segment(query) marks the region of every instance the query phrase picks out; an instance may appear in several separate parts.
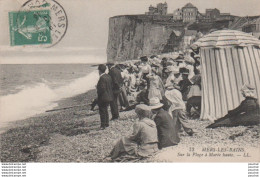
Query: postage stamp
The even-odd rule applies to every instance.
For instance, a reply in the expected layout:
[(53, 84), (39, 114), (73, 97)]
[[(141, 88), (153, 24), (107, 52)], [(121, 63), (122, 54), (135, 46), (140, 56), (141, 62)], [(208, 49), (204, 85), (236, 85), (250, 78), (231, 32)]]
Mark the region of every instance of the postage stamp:
[(66, 13), (63, 7), (57, 2), (53, 0), (29, 0), (22, 5), (18, 12), (9, 12), (10, 39), (11, 46), (22, 45), (40, 45), (44, 47), (51, 47), (57, 44), (65, 36), (67, 29), (68, 25), (68, 21)]
[(52, 40), (51, 41), (50, 24), (50, 11), (48, 10), (42, 10), (38, 11), (33, 11), (13, 12), (9, 12), (9, 19), (11, 46), (20, 45), (26, 45), (47, 44), (51, 44)]

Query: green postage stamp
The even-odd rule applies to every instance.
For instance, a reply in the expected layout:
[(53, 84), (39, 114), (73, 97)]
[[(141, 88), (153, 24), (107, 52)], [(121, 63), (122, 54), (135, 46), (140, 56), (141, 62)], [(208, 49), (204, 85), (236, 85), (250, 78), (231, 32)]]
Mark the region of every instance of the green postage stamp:
[(51, 21), (50, 14), (50, 10), (34, 10), (32, 11), (25, 11), (13, 12), (9, 12), (9, 22), (10, 34), (11, 46), (22, 45), (32, 45), (47, 44), (51, 44), (52, 41), (51, 36), (50, 23), (51, 25), (50, 19)]

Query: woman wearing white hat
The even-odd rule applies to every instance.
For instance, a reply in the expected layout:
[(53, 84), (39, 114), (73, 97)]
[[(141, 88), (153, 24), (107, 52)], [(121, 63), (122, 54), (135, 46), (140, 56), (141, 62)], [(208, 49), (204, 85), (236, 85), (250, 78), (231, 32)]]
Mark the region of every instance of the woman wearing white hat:
[(189, 126), (185, 110), (185, 104), (182, 99), (182, 95), (180, 91), (173, 86), (172, 87), (168, 87), (168, 89), (167, 91), (166, 89), (165, 96), (167, 99), (171, 104), (169, 111), (170, 115), (172, 116), (174, 120), (177, 120), (177, 125), (178, 129), (180, 129), (182, 124), (183, 130), (190, 136), (191, 136), (195, 133), (193, 131)]
[(147, 77), (149, 79), (150, 87), (148, 89), (148, 99), (150, 99), (154, 97), (158, 97), (161, 101), (163, 96), (164, 96), (164, 92), (165, 92), (163, 83), (161, 79), (157, 74), (155, 71), (156, 70), (153, 70), (151, 75), (150, 73)]

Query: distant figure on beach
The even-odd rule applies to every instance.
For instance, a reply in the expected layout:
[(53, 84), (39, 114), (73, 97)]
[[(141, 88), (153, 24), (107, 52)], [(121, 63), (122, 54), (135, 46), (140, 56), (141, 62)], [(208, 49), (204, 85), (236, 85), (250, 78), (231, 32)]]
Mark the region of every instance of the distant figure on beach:
[(108, 73), (112, 79), (112, 84), (113, 96), (113, 100), (110, 104), (112, 116), (112, 119), (110, 120), (114, 120), (119, 119), (119, 113), (117, 99), (118, 101), (118, 97), (121, 92), (121, 88), (123, 85), (123, 78), (122, 78), (120, 69), (119, 69), (116, 67), (115, 67), (114, 63), (107, 63), (107, 65), (109, 69), (109, 73)]
[(153, 113), (154, 115), (155, 113), (154, 120), (155, 121), (158, 133), (158, 141), (159, 141), (158, 145), (159, 149), (165, 148), (171, 146), (177, 145), (180, 141), (179, 135), (178, 134), (178, 130), (176, 126), (176, 121), (173, 120), (169, 113), (162, 108), (163, 106), (162, 102), (161, 104), (159, 98), (155, 97), (151, 99), (150, 100), (150, 107)]
[(151, 67), (148, 62), (148, 57), (146, 56), (142, 56), (144, 57), (140, 57), (141, 63), (139, 66), (141, 69), (140, 68), (139, 78), (145, 80), (147, 83), (147, 87), (149, 90), (150, 85), (150, 82), (148, 77), (147, 77), (151, 72)]
[(138, 158), (142, 158), (147, 157), (153, 154), (158, 151), (158, 145), (157, 130), (155, 122), (151, 119), (151, 114), (152, 116), (151, 110), (148, 105), (141, 104), (136, 106), (135, 111), (139, 118), (139, 119), (133, 126), (133, 131), (132, 135), (125, 137), (121, 138), (116, 144), (112, 150), (109, 156), (113, 159), (119, 158), (126, 155), (130, 155), (134, 156)]
[(97, 90), (99, 111), (101, 123), (101, 129), (104, 129), (109, 126), (109, 118), (108, 109), (109, 103), (111, 106), (111, 102), (114, 100), (112, 86), (112, 81), (111, 77), (107, 74), (105, 73), (106, 69), (106, 67), (104, 64), (100, 64), (98, 67), (99, 74), (100, 76), (99, 80), (97, 84)]

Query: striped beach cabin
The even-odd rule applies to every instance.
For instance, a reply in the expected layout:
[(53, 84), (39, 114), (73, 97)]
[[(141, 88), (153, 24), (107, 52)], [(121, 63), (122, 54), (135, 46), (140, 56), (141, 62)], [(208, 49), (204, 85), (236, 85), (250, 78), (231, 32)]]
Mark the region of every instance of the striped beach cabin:
[(201, 64), (202, 88), (202, 92), (201, 119), (205, 119), (216, 120), (226, 115), (228, 111), (233, 109), (240, 105), (244, 98), (241, 93), (240, 89), (245, 84), (249, 84), (255, 86), (256, 90), (256, 94), (259, 102), (260, 94), (260, 41), (251, 35), (240, 31), (230, 30), (219, 30), (206, 35), (193, 44), (196, 45), (200, 48)]

